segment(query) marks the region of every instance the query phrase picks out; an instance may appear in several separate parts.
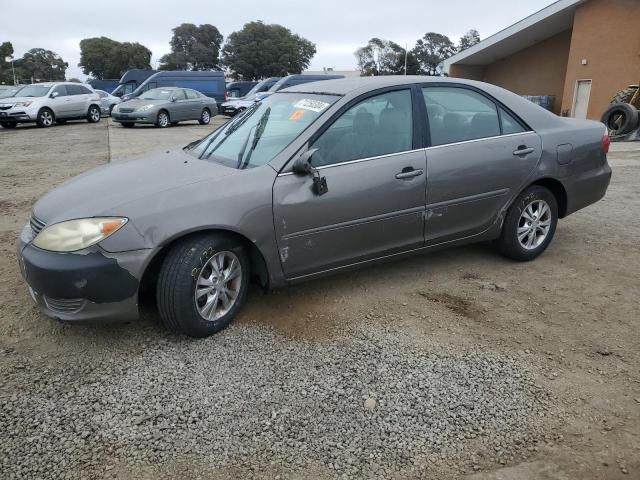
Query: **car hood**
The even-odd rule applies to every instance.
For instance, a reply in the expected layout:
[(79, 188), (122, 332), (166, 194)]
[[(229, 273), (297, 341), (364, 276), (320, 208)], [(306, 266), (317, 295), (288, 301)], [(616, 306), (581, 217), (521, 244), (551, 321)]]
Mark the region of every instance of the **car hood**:
[(127, 215), (126, 211), (119, 212), (117, 208), (133, 201), (190, 184), (218, 179), (237, 174), (241, 171), (207, 160), (200, 160), (186, 153), (180, 147), (170, 150), (151, 153), (137, 159), (113, 163), (93, 169), (70, 180), (46, 194), (34, 205), (33, 215), (47, 224), (73, 219), (106, 215)]
[(32, 102), (43, 98), (45, 97), (7, 97), (3, 98), (0, 98), (0, 104), (13, 104), (19, 102), (23, 102), (30, 101)]

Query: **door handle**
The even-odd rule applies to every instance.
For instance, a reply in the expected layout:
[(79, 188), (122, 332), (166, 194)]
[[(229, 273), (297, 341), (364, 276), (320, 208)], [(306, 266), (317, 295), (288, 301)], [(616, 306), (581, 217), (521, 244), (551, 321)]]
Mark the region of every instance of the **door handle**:
[(402, 170), (402, 172), (396, 174), (395, 177), (397, 179), (407, 179), (415, 177), (420, 176), (424, 173), (424, 169), (414, 169), (411, 167), (407, 167)]
[(533, 148), (527, 147), (523, 145), (521, 145), (513, 153), (514, 156), (522, 156), (527, 155), (534, 152), (536, 150)]

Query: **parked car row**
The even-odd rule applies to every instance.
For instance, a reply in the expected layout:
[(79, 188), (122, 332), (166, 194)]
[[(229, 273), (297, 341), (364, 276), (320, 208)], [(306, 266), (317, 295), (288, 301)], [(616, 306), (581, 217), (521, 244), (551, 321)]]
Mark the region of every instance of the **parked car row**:
[(345, 78), (340, 75), (290, 75), (286, 77), (273, 77), (266, 79), (255, 85), (251, 91), (246, 96), (224, 102), (221, 106), (220, 110), (222, 114), (232, 117), (245, 110), (257, 102), (276, 92), (289, 87), (312, 82), (327, 80)]

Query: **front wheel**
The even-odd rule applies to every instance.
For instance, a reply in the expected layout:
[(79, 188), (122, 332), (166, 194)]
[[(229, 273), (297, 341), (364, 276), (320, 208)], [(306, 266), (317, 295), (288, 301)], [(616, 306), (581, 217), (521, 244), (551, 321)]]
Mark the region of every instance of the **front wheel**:
[(163, 110), (158, 113), (156, 123), (155, 125), (160, 128), (165, 128), (169, 126), (170, 125), (170, 121), (169, 114), (165, 111)]
[(242, 245), (231, 238), (218, 234), (203, 234), (188, 238), (176, 244), (164, 260), (160, 271), (156, 294), (158, 307), (161, 318), (166, 327), (177, 333), (182, 333), (195, 338), (207, 337), (225, 328), (235, 317), (246, 297), (250, 276), (250, 269), (248, 257)]
[(100, 108), (95, 105), (91, 105), (88, 110), (87, 115), (87, 121), (90, 123), (98, 123), (101, 119), (101, 113)]
[(553, 238), (556, 229), (558, 218), (558, 208), (555, 196), (547, 189), (541, 186), (531, 186), (520, 194), (509, 209), (503, 225), (502, 233), (498, 243), (499, 250), (506, 256), (517, 261), (529, 261), (534, 259), (544, 252)]
[(55, 120), (55, 116), (52, 110), (47, 108), (43, 108), (39, 111), (36, 122), (37, 126), (42, 128), (46, 128), (52, 126)]
[(210, 113), (208, 109), (204, 109), (201, 113), (201, 118), (200, 116), (199, 122), (201, 125), (205, 125), (209, 124), (211, 117)]

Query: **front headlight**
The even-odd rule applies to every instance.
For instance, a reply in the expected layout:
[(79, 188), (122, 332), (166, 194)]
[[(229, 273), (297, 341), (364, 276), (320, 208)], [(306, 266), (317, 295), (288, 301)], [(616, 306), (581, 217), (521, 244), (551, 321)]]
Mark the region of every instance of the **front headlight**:
[(145, 105), (139, 108), (138, 110), (141, 111), (146, 111), (154, 107), (154, 105), (152, 104), (148, 105)]
[(108, 217), (104, 218), (90, 218), (67, 221), (55, 224), (45, 228), (37, 235), (33, 241), (33, 245), (41, 249), (58, 252), (70, 252), (83, 249), (95, 244), (103, 240), (117, 231), (126, 224), (128, 218), (119, 218)]
[(24, 102), (18, 102), (14, 104), (14, 107), (28, 107), (34, 102), (30, 101), (26, 101)]

